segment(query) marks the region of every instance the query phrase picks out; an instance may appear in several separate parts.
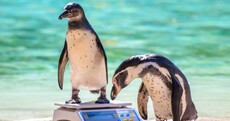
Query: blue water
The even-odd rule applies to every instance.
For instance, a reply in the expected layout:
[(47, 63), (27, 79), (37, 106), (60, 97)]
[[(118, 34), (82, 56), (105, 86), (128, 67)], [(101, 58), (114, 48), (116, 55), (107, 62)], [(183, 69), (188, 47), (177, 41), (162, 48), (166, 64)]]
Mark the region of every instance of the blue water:
[[(192, 96), (200, 117), (230, 118), (230, 31), (230, 0), (218, 0), (214, 1), (206, 0), (188, 0), (184, 1), (180, 0), (149, 0), (129, 1), (107, 0), (87, 1), (83, 0), (78, 2), (83, 6), (87, 17), (90, 22), (102, 41), (107, 54), (109, 71), (109, 84), (107, 88), (109, 96), (111, 88), (111, 77), (114, 71), (121, 61), (136, 54), (153, 53), (161, 54), (167, 57), (175, 63), (184, 73), (187, 77), (191, 86)], [(65, 73), (64, 90), (60, 92), (57, 82), (57, 62), (63, 46), (67, 24), (67, 20), (58, 21), (58, 16), (62, 12), (63, 8), (69, 1), (45, 0), (18, 0), (14, 1), (2, 0), (0, 2), (0, 120), (9, 120), (52, 117), (52, 112), (56, 107), (52, 104), (55, 102), (63, 102), (70, 98), (71, 92), (69, 68)], [(136, 97), (141, 80), (137, 79), (121, 92), (116, 100), (131, 101), (136, 106)], [(80, 94), (82, 101), (96, 100), (99, 95), (94, 95), (83, 89)], [(150, 107), (149, 118), (154, 119), (152, 108)]]

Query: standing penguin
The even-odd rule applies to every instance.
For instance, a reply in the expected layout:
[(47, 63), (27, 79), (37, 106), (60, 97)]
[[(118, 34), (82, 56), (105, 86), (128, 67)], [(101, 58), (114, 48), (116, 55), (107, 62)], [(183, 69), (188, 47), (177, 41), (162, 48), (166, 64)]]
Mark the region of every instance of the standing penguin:
[(59, 59), (58, 72), (58, 81), (60, 89), (64, 88), (63, 87), (63, 80), (66, 63), (69, 61), (70, 63), (71, 78), (72, 86), (72, 96), (70, 100), (66, 101), (66, 103), (74, 104), (75, 103), (81, 103), (80, 99), (78, 95), (80, 89), (85, 89), (89, 90), (93, 93), (99, 93), (100, 90), (100, 96), (96, 102), (97, 103), (109, 103), (109, 101), (106, 97), (106, 86), (108, 82), (107, 65), (107, 60), (105, 52), (99, 38), (96, 33), (91, 26), (86, 18), (82, 7), (78, 4), (74, 2), (70, 2), (64, 7), (64, 11), (59, 17), (60, 20), (64, 18), (68, 18), (68, 28), (66, 34), (65, 44)]
[(113, 78), (113, 86), (111, 92), (111, 99), (114, 100), (121, 90), (123, 88), (127, 86), (130, 82), (136, 78), (141, 78), (143, 82), (140, 87), (138, 95), (138, 108), (139, 112), (143, 119), (147, 119), (147, 106), (148, 96), (150, 96), (152, 100), (155, 114), (157, 121), (164, 121), (168, 119), (173, 119), (173, 121), (187, 121), (194, 120), (198, 117), (196, 109), (191, 97), (189, 85), (186, 78), (183, 74), (171, 61), (161, 55), (148, 54), (142, 55), (134, 56), (122, 62), (115, 72)]

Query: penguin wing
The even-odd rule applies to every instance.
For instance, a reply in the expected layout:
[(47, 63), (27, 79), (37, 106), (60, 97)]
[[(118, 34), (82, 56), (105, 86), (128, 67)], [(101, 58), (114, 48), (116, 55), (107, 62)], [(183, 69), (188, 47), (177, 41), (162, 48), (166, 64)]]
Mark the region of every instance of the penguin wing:
[(65, 41), (64, 48), (63, 49), (59, 59), (58, 70), (58, 83), (61, 90), (63, 89), (63, 81), (64, 75), (65, 67), (69, 59), (68, 59), (67, 44), (66, 39)]
[(107, 60), (106, 54), (104, 49), (98, 37), (98, 35), (96, 39), (97, 45), (98, 46), (101, 53), (104, 57), (105, 64), (106, 72), (106, 78), (108, 84), (108, 73)]
[(183, 89), (177, 77), (175, 75), (173, 76), (172, 77), (172, 109), (173, 117), (173, 121), (179, 121), (181, 116), (180, 106), (181, 102), (181, 98), (183, 91)]
[(138, 105), (138, 109), (139, 113), (143, 119), (147, 120), (148, 117), (147, 106), (149, 95), (147, 90), (143, 82), (142, 82), (140, 86), (137, 99)]

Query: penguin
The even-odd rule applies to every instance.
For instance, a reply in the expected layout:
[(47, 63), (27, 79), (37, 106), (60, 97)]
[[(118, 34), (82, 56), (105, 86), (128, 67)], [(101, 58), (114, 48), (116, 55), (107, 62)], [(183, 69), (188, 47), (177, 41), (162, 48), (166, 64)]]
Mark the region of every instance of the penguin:
[(109, 101), (106, 97), (106, 85), (108, 84), (107, 61), (106, 54), (98, 36), (88, 21), (86, 17), (83, 9), (80, 4), (74, 2), (70, 2), (64, 7), (64, 11), (60, 14), (59, 19), (68, 18), (68, 28), (66, 33), (66, 37), (63, 49), (59, 59), (58, 70), (58, 83), (61, 91), (63, 87), (63, 82), (65, 67), (68, 61), (70, 65), (71, 79), (72, 87), (72, 94), (71, 99), (65, 102), (67, 104), (77, 104), (82, 103), (78, 95), (81, 88), (82, 89), (89, 90), (93, 93), (99, 93), (100, 91), (100, 96), (95, 103), (109, 103)]
[(153, 103), (153, 107), (157, 121), (164, 121), (169, 119), (173, 119), (173, 121), (191, 121), (197, 119), (197, 111), (193, 102), (191, 96), (190, 88), (187, 80), (183, 73), (180, 71), (178, 67), (173, 64), (170, 60), (165, 57), (161, 55), (151, 54), (144, 54), (142, 55), (137, 55), (132, 57), (125, 60), (119, 65), (114, 74), (112, 80), (113, 86), (111, 92), (111, 99), (114, 100), (122, 89), (129, 85), (133, 80), (137, 78), (141, 78), (142, 82), (139, 89), (137, 101), (139, 113), (143, 119), (147, 120), (148, 117), (147, 112), (147, 104), (149, 95)]

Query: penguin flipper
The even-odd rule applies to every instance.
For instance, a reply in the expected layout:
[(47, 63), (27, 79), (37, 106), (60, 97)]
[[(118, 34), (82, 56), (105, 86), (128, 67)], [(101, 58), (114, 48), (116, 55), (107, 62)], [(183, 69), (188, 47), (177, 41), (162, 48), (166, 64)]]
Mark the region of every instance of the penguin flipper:
[(63, 87), (63, 81), (64, 75), (65, 67), (69, 59), (68, 56), (67, 47), (67, 43), (65, 39), (65, 43), (61, 54), (59, 59), (58, 70), (58, 81), (59, 87), (62, 91)]
[(138, 109), (139, 113), (143, 119), (147, 120), (148, 118), (147, 106), (149, 95), (147, 90), (143, 82), (142, 82), (140, 86), (137, 99), (138, 105)]
[(183, 93), (183, 89), (177, 77), (176, 76), (172, 76), (172, 109), (173, 117), (173, 121), (180, 121), (181, 114), (180, 110), (181, 106), (180, 108), (182, 93)]

